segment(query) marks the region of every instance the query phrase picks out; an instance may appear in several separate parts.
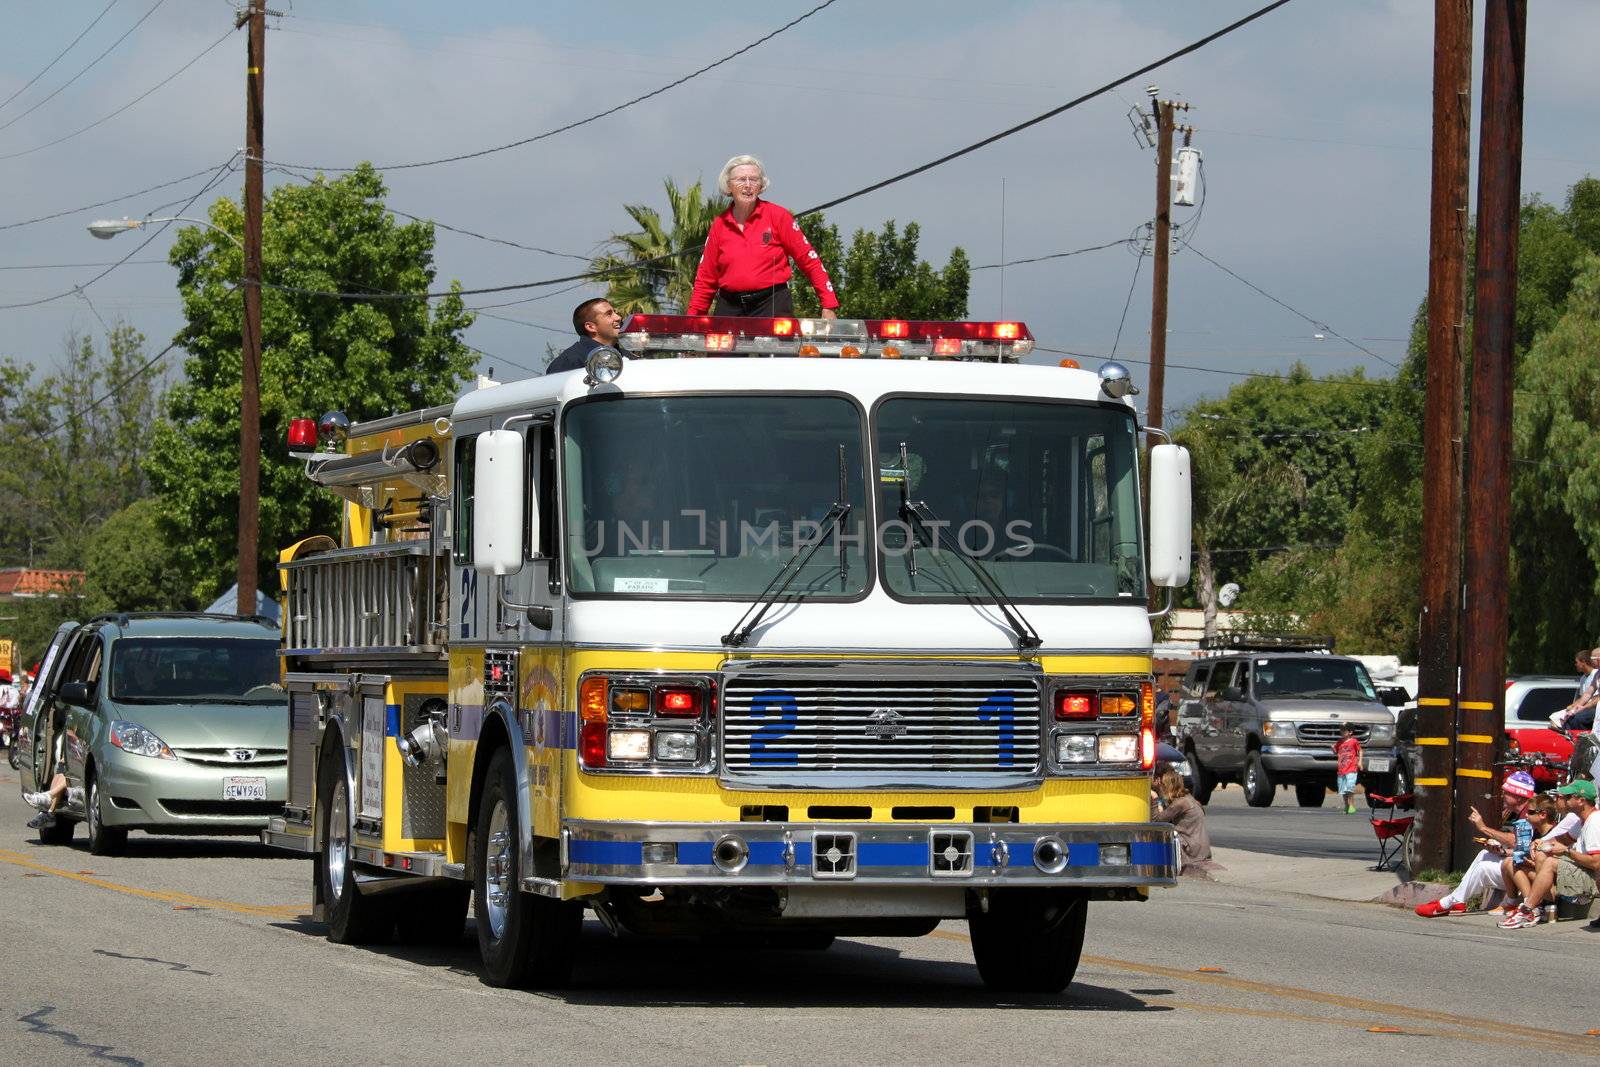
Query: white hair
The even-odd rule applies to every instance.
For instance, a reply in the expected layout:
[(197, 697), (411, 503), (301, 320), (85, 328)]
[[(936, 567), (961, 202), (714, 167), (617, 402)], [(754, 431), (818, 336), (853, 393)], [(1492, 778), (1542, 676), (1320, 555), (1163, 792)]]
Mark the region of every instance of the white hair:
[(730, 182), (732, 171), (739, 166), (752, 165), (758, 168), (761, 173), (761, 192), (765, 192), (770, 185), (770, 181), (760, 160), (750, 155), (736, 155), (728, 160), (719, 174), (717, 182), (717, 187), (723, 194), (732, 197)]

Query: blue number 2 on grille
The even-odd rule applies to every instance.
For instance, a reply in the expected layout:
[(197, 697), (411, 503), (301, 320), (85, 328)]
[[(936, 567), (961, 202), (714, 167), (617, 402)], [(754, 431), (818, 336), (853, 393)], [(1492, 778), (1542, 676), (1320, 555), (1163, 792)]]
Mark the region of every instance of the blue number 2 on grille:
[(1006, 767), (1014, 766), (1016, 761), (1015, 746), (1015, 697), (1011, 692), (996, 692), (977, 710), (980, 723), (997, 722), (999, 766)]
[(768, 766), (797, 765), (799, 752), (791, 749), (772, 749), (769, 744), (794, 733), (797, 721), (797, 702), (793, 694), (781, 691), (773, 690), (757, 694), (751, 699), (750, 712), (752, 718), (769, 720), (751, 735), (750, 760), (753, 765)]

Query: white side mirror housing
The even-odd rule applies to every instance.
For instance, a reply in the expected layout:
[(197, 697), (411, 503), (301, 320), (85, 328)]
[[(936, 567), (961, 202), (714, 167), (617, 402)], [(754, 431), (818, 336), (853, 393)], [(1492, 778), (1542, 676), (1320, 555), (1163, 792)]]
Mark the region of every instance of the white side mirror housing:
[(1151, 585), (1174, 589), (1186, 585), (1190, 576), (1192, 539), (1191, 491), (1192, 487), (1191, 458), (1187, 449), (1179, 445), (1164, 444), (1151, 447), (1149, 455), (1150, 484), (1149, 555), (1148, 566)]
[(486, 431), (477, 437), (474, 472), (473, 527), (473, 567), (481, 573), (502, 576), (518, 573), (523, 563), (524, 473), (525, 467), (522, 435), (514, 430)]

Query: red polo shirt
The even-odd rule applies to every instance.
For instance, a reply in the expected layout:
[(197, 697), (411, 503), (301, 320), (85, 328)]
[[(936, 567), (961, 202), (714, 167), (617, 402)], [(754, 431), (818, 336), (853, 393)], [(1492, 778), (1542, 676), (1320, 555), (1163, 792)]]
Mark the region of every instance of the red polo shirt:
[(840, 304), (822, 262), (789, 211), (775, 204), (759, 199), (748, 220), (742, 226), (733, 219), (731, 207), (713, 221), (697, 272), (688, 314), (707, 314), (719, 289), (748, 292), (787, 283), (793, 274), (788, 261), (793, 258), (819, 295), (823, 308), (837, 308)]

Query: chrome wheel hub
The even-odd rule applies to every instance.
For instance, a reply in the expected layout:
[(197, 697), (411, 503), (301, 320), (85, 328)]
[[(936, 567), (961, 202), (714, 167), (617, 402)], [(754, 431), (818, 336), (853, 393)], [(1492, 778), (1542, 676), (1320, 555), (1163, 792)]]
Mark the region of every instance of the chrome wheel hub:
[(508, 814), (503, 800), (497, 799), (491, 812), (485, 859), (485, 898), (487, 917), (491, 933), (497, 941), (504, 935), (510, 903), (516, 888), (513, 882), (515, 864), (511, 849), (515, 847), (512, 835), (509, 831)]
[(344, 891), (349, 852), (349, 834), (346, 784), (341, 780), (336, 786), (330, 804), (326, 848), (328, 890), (331, 902), (338, 903)]

